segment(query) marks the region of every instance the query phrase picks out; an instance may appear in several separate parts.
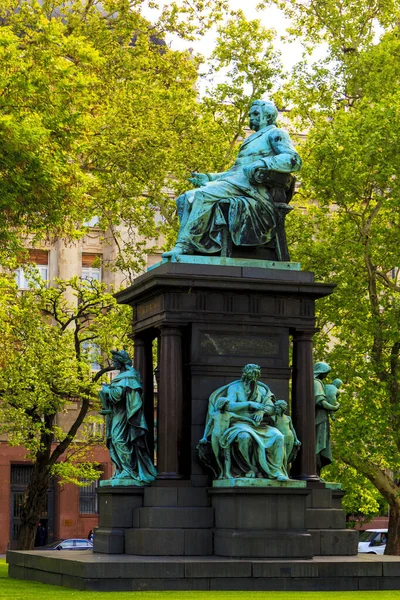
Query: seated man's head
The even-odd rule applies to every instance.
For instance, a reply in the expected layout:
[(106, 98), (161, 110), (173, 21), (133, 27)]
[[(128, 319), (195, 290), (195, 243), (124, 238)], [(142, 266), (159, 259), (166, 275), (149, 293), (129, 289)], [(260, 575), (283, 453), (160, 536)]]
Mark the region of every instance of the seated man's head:
[(250, 122), (249, 125), (252, 130), (257, 131), (268, 125), (275, 124), (278, 116), (278, 111), (273, 103), (268, 101), (256, 100), (251, 105), (249, 113), (249, 118)]
[(261, 374), (261, 368), (259, 365), (255, 364), (248, 364), (243, 367), (242, 374), (242, 380), (250, 382), (251, 381), (257, 381), (259, 378)]

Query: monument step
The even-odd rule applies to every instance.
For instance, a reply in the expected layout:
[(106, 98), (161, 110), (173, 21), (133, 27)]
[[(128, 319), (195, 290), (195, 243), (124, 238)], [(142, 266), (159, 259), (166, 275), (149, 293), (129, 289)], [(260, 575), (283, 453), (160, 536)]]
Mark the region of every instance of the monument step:
[(346, 529), (346, 516), (344, 511), (340, 509), (308, 508), (306, 511), (306, 527), (309, 529)]
[(357, 554), (359, 536), (359, 532), (349, 529), (310, 529), (309, 532), (313, 538), (313, 549), (314, 556), (351, 556)]
[(214, 554), (217, 556), (240, 558), (282, 558), (311, 559), (313, 555), (313, 540), (311, 535), (305, 531), (284, 531), (279, 530), (275, 531), (269, 530), (264, 531), (256, 530), (231, 530), (217, 529), (214, 534)]
[(341, 505), (333, 507), (332, 490), (328, 489), (312, 489), (310, 494), (307, 499), (307, 505), (306, 503), (307, 508), (327, 508), (325, 509), (334, 508), (341, 508)]
[(188, 529), (162, 528), (158, 529), (154, 528), (133, 528), (125, 531), (125, 553), (143, 556), (211, 556), (213, 552), (213, 535), (211, 529)]
[(125, 533), (126, 529), (122, 528), (107, 528), (102, 526), (95, 528), (95, 538), (93, 541), (94, 551), (99, 553), (112, 554), (123, 554), (125, 550)]
[(214, 523), (214, 509), (206, 507), (172, 507), (145, 507), (136, 509), (135, 514), (138, 518), (138, 522), (137, 527), (142, 528), (192, 528), (196, 529), (209, 528), (213, 527)]
[(9, 576), (16, 579), (36, 581), (81, 590), (106, 591), (181, 590), (233, 590), (254, 591), (258, 590), (299, 591), (327, 591), (358, 590), (361, 598), (361, 590), (398, 590), (400, 583), (400, 557), (372, 555), (329, 557), (319, 557), (309, 560), (250, 559), (246, 560), (201, 556), (159, 557), (125, 555), (121, 556), (109, 556), (90, 551), (72, 552), (36, 551), (10, 551), (6, 554), (9, 565)]

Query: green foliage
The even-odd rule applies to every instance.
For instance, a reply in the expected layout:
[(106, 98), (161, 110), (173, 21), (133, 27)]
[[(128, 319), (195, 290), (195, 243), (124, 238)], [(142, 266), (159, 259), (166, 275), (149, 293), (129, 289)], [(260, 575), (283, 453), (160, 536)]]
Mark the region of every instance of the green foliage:
[[(319, 323), (321, 330), (316, 343), (315, 358), (332, 364), (334, 376), (339, 376), (345, 383), (340, 410), (333, 425), (334, 455), (340, 461), (335, 472), (329, 471), (329, 476), (338, 476), (350, 492), (347, 501), (350, 510), (370, 515), (380, 498), (365, 483), (366, 476), (390, 505), (393, 518), (393, 536), (389, 536), (390, 553), (400, 553), (400, 541), (395, 533), (399, 492), (396, 475), (400, 467), (400, 336), (398, 324), (400, 317), (400, 287), (398, 281), (400, 261), (400, 194), (399, 181), (400, 97), (397, 83), (399, 79), (399, 35), (389, 18), (389, 3), (367, 2), (374, 15), (351, 2), (336, 0), (324, 4), (318, 17), (319, 4), (312, 9), (310, 19), (296, 1), (287, 3), (298, 22), (309, 28), (308, 43), (314, 42), (323, 34), (329, 43), (326, 60), (313, 70), (302, 64), (283, 94), (287, 101), (297, 105), (292, 115), (296, 123), (308, 127), (308, 135), (301, 151), (304, 167), (301, 176), (302, 186), (294, 202), (303, 213), (289, 217), (290, 237), (293, 241), (292, 258), (300, 260), (304, 268), (315, 271), (317, 280), (337, 282), (337, 288), (332, 296), (319, 303)], [(376, 45), (371, 42), (375, 19), (388, 28)], [(336, 42), (329, 31), (324, 10), (336, 11), (331, 26), (336, 28)], [(350, 9), (354, 11), (346, 29), (345, 16)], [(351, 43), (357, 49), (357, 53), (345, 51)], [(363, 20), (369, 20), (369, 26), (362, 25)]]
[[(139, 227), (141, 236), (157, 237), (156, 213), (169, 222), (174, 220), (170, 199), (165, 190), (171, 172), (175, 172), (178, 179), (188, 174), (187, 156), (192, 153), (190, 135), (200, 120), (195, 88), (197, 61), (191, 59), (188, 53), (171, 51), (162, 40), (168, 31), (189, 38), (205, 31), (224, 11), (224, 0), (208, 0), (196, 5), (186, 2), (166, 4), (152, 24), (143, 16), (144, 4), (139, 2), (132, 5), (123, 0), (107, 2), (45, 2), (0, 0), (0, 240), (9, 253), (19, 248), (19, 234), (29, 232), (39, 237), (50, 233), (76, 235), (81, 223), (96, 213), (120, 241), (117, 225), (126, 225), (128, 232)], [(137, 267), (137, 257), (129, 264), (129, 253), (141, 254), (142, 248), (131, 243), (120, 262), (129, 270)]]
[(377, 27), (393, 28), (397, 26), (400, 10), (396, 0), (327, 0), (316, 2), (312, 0), (262, 0), (259, 6), (264, 7), (273, 4), (277, 5), (291, 21), (291, 25), (288, 29), (288, 36), (300, 36), (309, 50), (313, 49), (317, 43), (326, 42), (329, 46), (329, 52), (343, 60), (343, 54), (348, 54), (368, 48), (373, 41)]
[(371, 520), (378, 515), (386, 515), (388, 507), (382, 496), (374, 485), (364, 476), (355, 469), (339, 461), (335, 461), (332, 465), (324, 469), (324, 478), (328, 481), (340, 481), (343, 489), (346, 493), (342, 501), (343, 510), (350, 516), (350, 525), (362, 524)]
[[(126, 307), (118, 306), (112, 294), (105, 291), (105, 286), (95, 282), (80, 281), (76, 278), (66, 281), (56, 280), (54, 287), (46, 288), (44, 284), (35, 283), (35, 288), (21, 294), (10, 279), (2, 276), (1, 281), (4, 292), (1, 303), (2, 316), (6, 317), (6, 330), (0, 341), (0, 354), (3, 366), (0, 377), (0, 412), (1, 432), (7, 434), (9, 445), (24, 445), (30, 459), (34, 462), (47, 457), (46, 466), (65, 480), (76, 480), (79, 476), (87, 479), (99, 477), (90, 464), (87, 447), (93, 440), (85, 436), (84, 425), (87, 412), (99, 408), (98, 393), (100, 377), (106, 370), (110, 370), (108, 355), (110, 348), (128, 346), (129, 316)], [(78, 404), (79, 408), (76, 418), (66, 432), (58, 426), (57, 415), (68, 410), (68, 405), (72, 402)], [(101, 370), (93, 373), (91, 364), (95, 361), (100, 364)]]
[(56, 232), (59, 228), (72, 233), (79, 215), (90, 209), (91, 180), (78, 158), (85, 150), (89, 138), (93, 133), (99, 81), (95, 71), (101, 67), (102, 59), (92, 45), (78, 34), (68, 34), (67, 28), (59, 19), (48, 20), (38, 8), (28, 2), (22, 3), (19, 12), (8, 18), (9, 3), (0, 2), (0, 15), (2, 22), (0, 29), (0, 238), (1, 244), (16, 243), (14, 229), (46, 232), (50, 224)]

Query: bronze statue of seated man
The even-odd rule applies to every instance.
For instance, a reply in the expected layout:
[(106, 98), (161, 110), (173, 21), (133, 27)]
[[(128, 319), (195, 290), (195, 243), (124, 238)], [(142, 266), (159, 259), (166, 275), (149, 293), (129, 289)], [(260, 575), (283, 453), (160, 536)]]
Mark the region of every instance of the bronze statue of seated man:
[[(249, 114), (250, 126), (255, 132), (242, 143), (235, 163), (227, 172), (202, 174), (196, 172), (191, 179), (196, 188), (185, 193), (177, 198), (177, 207), (180, 220), (180, 229), (175, 247), (169, 251), (164, 253), (164, 257), (176, 258), (183, 254), (216, 254), (221, 251), (223, 230), (227, 228), (233, 244), (237, 246), (260, 246), (267, 243), (276, 236), (282, 211), (286, 214), (290, 209), (287, 203), (293, 193), (294, 179), (290, 174), (298, 171), (301, 166), (301, 160), (293, 145), (288, 133), (276, 126), (278, 111), (273, 103), (257, 100), (252, 103)], [(281, 260), (288, 260), (281, 256), (277, 257)]]

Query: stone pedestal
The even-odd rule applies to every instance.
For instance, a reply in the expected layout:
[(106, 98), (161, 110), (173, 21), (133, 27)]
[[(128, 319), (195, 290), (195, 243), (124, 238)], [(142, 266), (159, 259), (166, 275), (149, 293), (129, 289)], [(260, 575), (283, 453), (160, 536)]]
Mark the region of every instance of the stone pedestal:
[(313, 539), (313, 552), (314, 556), (351, 556), (357, 554), (358, 548), (358, 540), (359, 536), (358, 532), (350, 529), (346, 529), (346, 516), (341, 507), (341, 502), (344, 492), (340, 490), (333, 490), (326, 487), (321, 489), (315, 488), (310, 490), (310, 494), (307, 499), (306, 518), (306, 525)]
[[(334, 285), (316, 283), (312, 273), (300, 272), (298, 264), (214, 258), (205, 262), (204, 257), (182, 257), (182, 263), (162, 262), (137, 279), (133, 286), (117, 294), (118, 301), (133, 307), (133, 336), (135, 343), (135, 364), (143, 373), (145, 415), (157, 414), (157, 457), (158, 480), (138, 494), (124, 517), (100, 518), (100, 527), (95, 536), (95, 550), (102, 552), (106, 548), (140, 556), (170, 556), (209, 555), (250, 558), (310, 559), (314, 553), (324, 554), (329, 546), (329, 532), (344, 532), (344, 514), (329, 495), (329, 507), (319, 506), (318, 489), (325, 490), (316, 473), (315, 448), (315, 414), (312, 363), (312, 336), (315, 331), (315, 301), (332, 293)], [(217, 481), (209, 492), (212, 504), (208, 504), (207, 488), (211, 486), (211, 474), (199, 460), (196, 447), (203, 434), (210, 394), (218, 388), (239, 378), (245, 363), (258, 363), (262, 370), (261, 378), (278, 398), (289, 399), (290, 380), (293, 375), (292, 418), (302, 444), (292, 475), (297, 482), (269, 482), (268, 487), (261, 487), (261, 480)], [(158, 374), (158, 402), (155, 408), (153, 394), (153, 373), (156, 366)], [(158, 360), (154, 366), (151, 349), (153, 339), (158, 339)], [(344, 533), (340, 533), (343, 543), (337, 545), (339, 555), (349, 550)], [(105, 494), (99, 508), (110, 512)], [(293, 344), (293, 364), (289, 364), (290, 344)]]
[[(157, 463), (159, 478), (173, 486), (182, 480), (198, 487), (210, 485), (210, 474), (199, 461), (196, 446), (203, 433), (209, 397), (214, 390), (241, 377), (242, 367), (247, 363), (258, 363), (262, 369), (262, 379), (278, 398), (288, 399), (290, 379), (293, 371), (293, 422), (302, 443), (295, 469), (295, 478), (318, 482), (315, 463), (315, 428), (312, 362), (312, 335), (315, 330), (315, 301), (331, 293), (334, 285), (315, 283), (313, 273), (298, 271), (299, 264), (274, 262), (256, 261), (214, 258), (205, 265), (205, 257), (182, 257), (182, 263), (163, 262), (138, 278), (131, 287), (117, 294), (118, 302), (131, 305), (134, 311), (133, 334), (138, 353), (135, 363), (143, 368), (144, 389), (151, 390), (154, 366), (149, 364), (150, 354), (144, 350), (157, 337), (159, 344), (158, 370), (159, 374), (159, 390), (157, 412)], [(147, 393), (145, 412), (152, 415), (152, 399)], [(293, 366), (289, 365), (289, 349), (293, 338)]]
[(144, 488), (136, 487), (101, 487), (97, 489), (99, 508), (99, 527), (95, 529), (94, 544), (94, 552), (113, 554), (123, 554), (125, 551), (125, 534), (127, 530), (132, 528), (134, 524), (135, 510), (141, 507), (143, 503)]
[(142, 506), (138, 506), (134, 511), (131, 526), (124, 531), (125, 541), (125, 553), (140, 556), (212, 556), (213, 548), (214, 511), (211, 507), (206, 488), (195, 489), (187, 487), (145, 487)]
[(309, 559), (313, 556), (312, 538), (306, 529), (305, 516), (306, 499), (310, 491), (303, 488), (268, 488), (214, 488), (209, 492), (215, 513), (214, 554), (218, 556), (249, 558), (288, 558)]

